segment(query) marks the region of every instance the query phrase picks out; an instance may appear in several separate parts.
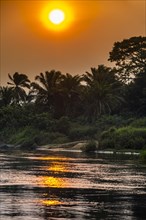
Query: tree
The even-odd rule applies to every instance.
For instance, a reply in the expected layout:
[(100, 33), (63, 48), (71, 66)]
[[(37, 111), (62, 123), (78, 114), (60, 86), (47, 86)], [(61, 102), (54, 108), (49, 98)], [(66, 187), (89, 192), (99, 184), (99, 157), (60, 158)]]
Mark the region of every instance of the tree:
[(19, 104), (20, 102), (24, 102), (26, 98), (27, 95), (26, 92), (25, 88), (30, 88), (30, 81), (26, 75), (24, 74), (20, 74), (17, 72), (16, 71), (12, 77), (9, 73), (8, 75), (11, 82), (7, 82), (8, 85), (11, 85), (11, 88), (13, 92), (13, 98), (15, 103)]
[(77, 75), (73, 76), (71, 74), (67, 73), (66, 75), (63, 75), (63, 79), (60, 84), (61, 91), (62, 93), (62, 97), (64, 105), (64, 114), (70, 116), (72, 116), (76, 114), (77, 112), (77, 108), (79, 107), (80, 103), (80, 99), (81, 89), (82, 87), (80, 83), (82, 79), (81, 76)]
[(0, 106), (6, 106), (11, 104), (12, 102), (13, 95), (12, 88), (5, 86), (7, 87), (0, 87)]
[(39, 104), (43, 104), (49, 108), (49, 110), (54, 111), (54, 103), (57, 101), (54, 99), (57, 99), (59, 94), (59, 86), (60, 82), (62, 79), (62, 75), (60, 71), (51, 70), (50, 72), (48, 71), (45, 72), (45, 74), (41, 73), (35, 77), (35, 81), (36, 80), (40, 83), (32, 82), (31, 85), (35, 94), (36, 94), (36, 103)]
[(129, 110), (136, 113), (137, 114), (142, 115), (146, 115), (146, 70), (136, 75), (135, 79), (128, 85), (127, 92), (127, 97), (126, 95)]
[(117, 104), (119, 105), (123, 100), (122, 96), (120, 94), (120, 90), (121, 84), (116, 78), (115, 72), (113, 69), (106, 67), (103, 65), (99, 65), (97, 69), (95, 68), (91, 68), (91, 73), (87, 72), (85, 73), (87, 74), (83, 75), (84, 80), (87, 84), (87, 86), (85, 92), (85, 103), (86, 115), (89, 120), (96, 120), (96, 118), (102, 114), (109, 113), (111, 113)]
[(123, 41), (119, 42), (115, 42), (112, 50), (109, 54), (109, 61), (114, 62), (115, 62), (116, 66), (117, 66), (118, 74), (121, 79), (126, 82), (129, 81), (135, 77), (138, 73), (143, 72), (146, 66), (146, 37), (142, 37), (141, 36), (137, 37), (132, 37), (128, 39), (124, 39)]

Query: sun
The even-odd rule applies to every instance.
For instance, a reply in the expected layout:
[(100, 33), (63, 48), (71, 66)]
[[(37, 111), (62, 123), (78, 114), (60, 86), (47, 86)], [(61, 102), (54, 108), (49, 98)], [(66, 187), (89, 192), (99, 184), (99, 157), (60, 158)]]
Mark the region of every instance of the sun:
[(64, 21), (65, 19), (65, 14), (62, 10), (58, 9), (55, 9), (51, 11), (48, 16), (49, 20), (53, 23), (57, 25), (58, 25)]
[(40, 15), (40, 21), (42, 22), (43, 26), (49, 30), (54, 31), (63, 31), (67, 29), (72, 23), (74, 21), (74, 17), (72, 9), (66, 2), (54, 1), (50, 2), (50, 3), (45, 5)]

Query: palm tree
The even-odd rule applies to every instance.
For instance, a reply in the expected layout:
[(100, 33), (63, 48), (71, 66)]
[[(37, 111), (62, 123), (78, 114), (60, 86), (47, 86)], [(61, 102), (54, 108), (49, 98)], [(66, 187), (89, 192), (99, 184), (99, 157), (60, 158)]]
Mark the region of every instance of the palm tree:
[(66, 75), (63, 75), (63, 79), (60, 84), (63, 98), (65, 115), (74, 115), (76, 113), (78, 105), (79, 105), (80, 100), (81, 88), (82, 88), (81, 83), (82, 77), (77, 75), (73, 76), (71, 74), (67, 73)]
[(0, 87), (0, 106), (5, 106), (10, 105), (13, 101), (12, 102), (13, 96), (12, 88), (5, 86), (7, 87)]
[(54, 108), (54, 103), (56, 98), (57, 98), (59, 87), (60, 82), (62, 79), (62, 75), (60, 71), (51, 70), (50, 72), (48, 71), (45, 72), (45, 74), (41, 73), (35, 77), (35, 81), (36, 80), (40, 83), (32, 82), (31, 85), (35, 94), (36, 94), (36, 103), (41, 104), (43, 104), (49, 107), (49, 110), (53, 110), (51, 109)]
[(26, 98), (27, 94), (26, 95), (26, 90), (23, 88), (28, 88), (29, 90), (30, 86), (30, 81), (26, 75), (24, 74), (20, 74), (17, 72), (16, 71), (12, 77), (9, 73), (8, 75), (11, 82), (7, 82), (8, 85), (11, 85), (11, 88), (13, 92), (13, 95), (15, 103), (19, 104), (20, 102), (24, 102)]
[(107, 113), (111, 113), (112, 109), (114, 109), (114, 108), (116, 104), (120, 104), (123, 99), (119, 93), (119, 89), (121, 86), (120, 82), (116, 79), (115, 71), (113, 69), (106, 67), (103, 65), (99, 65), (97, 69), (95, 68), (91, 68), (91, 73), (87, 72), (83, 76), (83, 78), (86, 83), (85, 95), (85, 99), (86, 107), (85, 114), (89, 120), (95, 120), (99, 115)]

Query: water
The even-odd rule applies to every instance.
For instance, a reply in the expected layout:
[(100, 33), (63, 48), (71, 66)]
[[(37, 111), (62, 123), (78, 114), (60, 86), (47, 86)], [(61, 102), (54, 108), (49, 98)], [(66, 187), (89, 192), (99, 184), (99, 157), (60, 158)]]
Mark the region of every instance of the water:
[(37, 153), (38, 154), (11, 155), (1, 154), (1, 180), (0, 184), (1, 188), (0, 204), (1, 220), (53, 220), (57, 219), (62, 220), (76, 219), (81, 220), (89, 219), (108, 220), (146, 220), (146, 165), (141, 164), (136, 156), (107, 155), (99, 154), (88, 156), (82, 153), (64, 152), (48, 152), (47, 154)]

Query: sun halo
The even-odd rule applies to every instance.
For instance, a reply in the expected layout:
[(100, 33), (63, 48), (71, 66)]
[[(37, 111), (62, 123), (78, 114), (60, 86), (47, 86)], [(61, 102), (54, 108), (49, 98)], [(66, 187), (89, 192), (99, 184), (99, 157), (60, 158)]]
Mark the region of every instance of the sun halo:
[(62, 31), (69, 27), (74, 19), (73, 16), (72, 10), (70, 6), (68, 4), (64, 3), (58, 4), (54, 2), (51, 3), (53, 4), (46, 5), (42, 11), (41, 16), (41, 21), (44, 27), (45, 27), (49, 30), (56, 31)]

